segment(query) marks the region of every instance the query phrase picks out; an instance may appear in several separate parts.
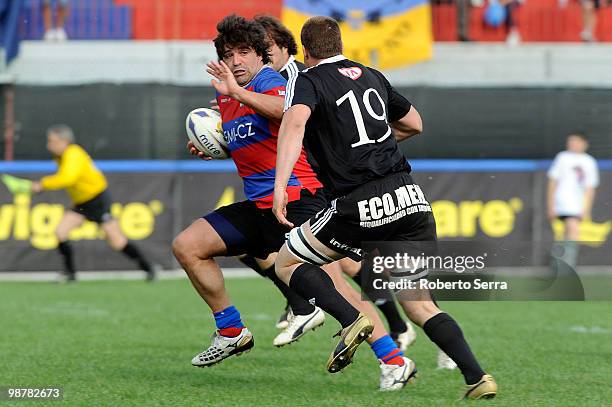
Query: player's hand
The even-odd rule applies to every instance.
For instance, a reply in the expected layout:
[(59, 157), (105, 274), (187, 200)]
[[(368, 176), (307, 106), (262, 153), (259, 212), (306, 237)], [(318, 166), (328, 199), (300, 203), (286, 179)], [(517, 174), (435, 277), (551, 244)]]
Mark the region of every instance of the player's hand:
[(581, 216), (581, 220), (586, 221), (590, 221), (591, 219), (591, 211), (589, 210), (583, 210)]
[(42, 184), (39, 182), (32, 182), (31, 187), (31, 192), (34, 193), (40, 193), (42, 190)]
[(213, 110), (220, 111), (220, 109), (217, 101), (216, 98), (209, 101), (210, 105), (211, 104), (210, 108)]
[(556, 214), (553, 208), (548, 208), (547, 213), (547, 218), (551, 221), (552, 221), (556, 218)]
[(279, 190), (275, 189), (274, 195), (273, 206), (272, 210), (279, 223), (286, 226), (292, 228), (294, 227), (293, 223), (289, 222), (286, 217), (287, 215), (287, 211), (288, 195), (285, 189)]
[(190, 154), (198, 157), (204, 160), (209, 161), (207, 160), (212, 160), (213, 158), (206, 155), (202, 152), (198, 150), (195, 146), (192, 141), (188, 141), (187, 146), (187, 148)]
[(216, 61), (212, 61), (207, 64), (206, 71), (216, 79), (211, 80), (211, 84), (219, 93), (235, 98), (242, 88), (237, 82), (230, 68), (222, 61), (218, 62)]

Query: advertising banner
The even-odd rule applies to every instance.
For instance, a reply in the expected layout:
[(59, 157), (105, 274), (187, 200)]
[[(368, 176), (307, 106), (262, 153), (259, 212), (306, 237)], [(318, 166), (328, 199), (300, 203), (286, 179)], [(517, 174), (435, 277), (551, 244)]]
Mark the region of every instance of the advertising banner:
[[(58, 242), (55, 234), (55, 230), (65, 211), (72, 207), (65, 192), (45, 192), (37, 195), (21, 194), (11, 195), (2, 184), (0, 191), (0, 271), (45, 271), (62, 269), (61, 257), (56, 250)], [(154, 261), (166, 267), (171, 266), (171, 253), (170, 246), (173, 236), (175, 213), (173, 197), (176, 179), (174, 175), (169, 173), (151, 174), (125, 174), (113, 173), (107, 175), (111, 197), (113, 202), (111, 210), (126, 237), (140, 247), (145, 254)], [(75, 254), (75, 263), (77, 270), (127, 270), (136, 269), (135, 265), (124, 256), (111, 250), (104, 240), (104, 235), (97, 223), (85, 221), (82, 225), (73, 230), (70, 235)], [(22, 178), (39, 179), (43, 174), (26, 174), (18, 174)]]
[[(522, 247), (519, 254), (535, 265), (545, 265), (548, 260), (547, 254), (553, 246), (553, 238), (562, 239), (562, 224), (557, 219), (552, 223), (546, 218), (545, 203), (546, 180), (544, 172), (513, 172), (493, 171), (455, 172), (415, 171), (414, 177), (431, 204), (437, 223), (437, 231), (440, 241), (471, 241), (493, 243), (502, 249), (506, 243), (509, 249)], [(153, 260), (166, 268), (178, 268), (171, 251), (172, 239), (193, 221), (220, 206), (244, 199), (241, 180), (234, 171), (229, 170), (218, 172), (177, 171), (161, 172), (111, 172), (107, 174), (113, 203), (112, 211), (125, 235)], [(64, 212), (71, 206), (64, 192), (46, 192), (32, 196), (25, 194), (12, 195), (0, 184), (0, 271), (37, 271), (60, 270), (62, 266), (54, 231)], [(608, 253), (612, 253), (612, 244), (609, 237), (612, 221), (610, 206), (612, 199), (612, 171), (601, 171), (601, 184), (596, 196), (592, 219), (582, 221), (579, 265), (610, 265)], [(96, 223), (86, 222), (71, 233), (70, 237), (74, 244), (77, 270), (133, 270), (136, 266), (120, 254), (112, 251), (105, 242), (103, 234)], [(240, 266), (236, 259), (220, 259), (221, 266)], [(42, 173), (19, 173), (20, 178), (38, 179)]]

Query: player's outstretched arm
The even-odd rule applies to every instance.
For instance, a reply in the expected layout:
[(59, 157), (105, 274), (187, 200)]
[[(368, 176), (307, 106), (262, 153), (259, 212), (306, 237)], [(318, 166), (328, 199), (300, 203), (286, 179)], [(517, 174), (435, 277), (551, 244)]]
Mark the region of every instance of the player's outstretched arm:
[(281, 95), (277, 96), (270, 95), (249, 91), (241, 87), (239, 92), (230, 96), (253, 109), (259, 114), (269, 119), (280, 121), (283, 116), (284, 99)]
[(218, 62), (212, 61), (207, 64), (207, 72), (215, 78), (211, 81), (211, 85), (221, 94), (229, 96), (243, 104), (249, 106), (259, 114), (269, 119), (280, 121), (283, 116), (284, 99), (283, 95), (276, 96), (253, 92), (245, 89), (237, 83), (229, 67), (222, 61)]
[(273, 212), (281, 224), (291, 227), (295, 226), (287, 220), (286, 215), (287, 196), (286, 189), (293, 168), (298, 159), (302, 149), (303, 140), (306, 123), (311, 114), (310, 108), (305, 105), (298, 104), (293, 106), (285, 112), (279, 131), (277, 147), (277, 153), (275, 183), (274, 191)]
[(397, 141), (400, 142), (405, 140), (409, 138), (422, 132), (423, 128), (422, 120), (420, 115), (414, 106), (411, 106), (407, 114), (399, 120), (391, 123), (391, 126), (394, 130), (394, 134)]
[(34, 192), (34, 184), (37, 183), (30, 180), (16, 177), (6, 174), (0, 175), (0, 179), (5, 185), (11, 194), (27, 193)]
[[(74, 150), (66, 150), (56, 173), (42, 178), (38, 183), (33, 184), (33, 192), (40, 192), (43, 190), (57, 190), (64, 189), (73, 185), (76, 183), (82, 168), (85, 162), (86, 157)], [(38, 191), (34, 185), (39, 186)]]

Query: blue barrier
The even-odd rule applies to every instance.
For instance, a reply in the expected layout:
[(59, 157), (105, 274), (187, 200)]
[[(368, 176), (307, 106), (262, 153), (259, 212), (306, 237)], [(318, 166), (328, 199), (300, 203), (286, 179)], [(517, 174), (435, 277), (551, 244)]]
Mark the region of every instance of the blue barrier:
[[(96, 164), (103, 172), (110, 173), (156, 173), (181, 172), (185, 173), (198, 172), (208, 173), (225, 172), (237, 172), (233, 160), (219, 160), (203, 161), (195, 160), (97, 160)], [(448, 159), (422, 160), (416, 159), (410, 161), (414, 172), (527, 172), (542, 171), (549, 168), (552, 160), (500, 160), (478, 159), (470, 160)], [(0, 162), (0, 173), (44, 173), (53, 172), (57, 169), (54, 161), (18, 161), (8, 162)], [(603, 171), (612, 171), (612, 160), (598, 160), (598, 168)]]

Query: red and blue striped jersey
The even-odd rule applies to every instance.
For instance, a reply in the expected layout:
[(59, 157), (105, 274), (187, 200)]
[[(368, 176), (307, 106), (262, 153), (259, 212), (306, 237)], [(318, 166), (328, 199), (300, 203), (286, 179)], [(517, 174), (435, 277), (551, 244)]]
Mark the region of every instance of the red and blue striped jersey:
[[(251, 108), (228, 96), (217, 94), (217, 101), (221, 112), (223, 132), (228, 145), (229, 150), (244, 184), (244, 192), (248, 200), (254, 201), (259, 208), (271, 208), (273, 203), (273, 196), (277, 150), (277, 140), (280, 123), (258, 114)], [(307, 159), (306, 153), (303, 148), (300, 156), (295, 165), (287, 186), (287, 191), (290, 202), (299, 199), (301, 190), (305, 188), (313, 192), (317, 189), (322, 187)], [(249, 91), (281, 97), (285, 95), (286, 80), (270, 67), (264, 66), (245, 87)]]

